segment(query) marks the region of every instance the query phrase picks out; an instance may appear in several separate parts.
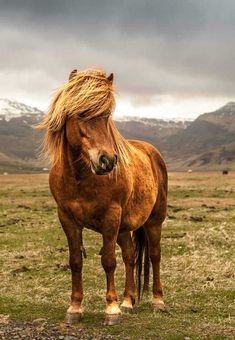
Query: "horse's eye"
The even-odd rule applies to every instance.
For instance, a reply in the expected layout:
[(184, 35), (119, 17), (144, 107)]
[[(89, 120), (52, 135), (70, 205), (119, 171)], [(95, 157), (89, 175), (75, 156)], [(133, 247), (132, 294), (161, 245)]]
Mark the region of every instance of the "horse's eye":
[(79, 113), (79, 118), (83, 118), (86, 117), (89, 112), (89, 110), (85, 110), (85, 111)]
[(80, 136), (83, 138), (88, 137), (88, 135), (85, 127), (80, 125), (79, 128)]

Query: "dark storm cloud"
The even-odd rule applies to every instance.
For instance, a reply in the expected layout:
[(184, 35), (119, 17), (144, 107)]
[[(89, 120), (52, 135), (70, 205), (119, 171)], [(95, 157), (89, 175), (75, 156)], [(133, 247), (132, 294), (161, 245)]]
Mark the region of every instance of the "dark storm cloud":
[(91, 66), (99, 66), (116, 73), (118, 91), (144, 98), (157, 94), (165, 94), (179, 96), (233, 96), (235, 85), (235, 0), (186, 0), (110, 1), (106, 0), (66, 1), (27, 1), (18, 1), (0, 1), (0, 19), (1, 23), (0, 40), (1, 51), (0, 68), (1, 85), (4, 81), (4, 90), (9, 89), (12, 94), (20, 89), (26, 93), (40, 96), (58, 86), (65, 78), (71, 69), (75, 67), (85, 68)]

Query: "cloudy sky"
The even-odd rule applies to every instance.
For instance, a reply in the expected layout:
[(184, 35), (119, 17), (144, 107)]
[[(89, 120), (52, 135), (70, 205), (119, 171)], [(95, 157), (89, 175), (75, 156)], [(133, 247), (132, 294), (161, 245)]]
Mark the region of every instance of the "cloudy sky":
[(235, 99), (235, 0), (229, 0), (83, 0), (22, 0), (8, 1), (0, 0), (0, 96), (19, 100), (46, 110), (56, 88), (66, 80), (70, 71), (75, 68), (100, 67), (115, 74), (115, 84), (117, 92), (117, 104), (116, 115), (137, 115), (167, 118), (193, 118), (201, 113), (214, 110), (227, 102)]

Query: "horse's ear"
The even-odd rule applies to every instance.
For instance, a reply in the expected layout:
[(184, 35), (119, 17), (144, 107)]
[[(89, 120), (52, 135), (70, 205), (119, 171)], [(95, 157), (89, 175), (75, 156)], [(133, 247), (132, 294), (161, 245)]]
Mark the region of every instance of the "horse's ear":
[(75, 69), (70, 73), (69, 80), (71, 80), (77, 73), (77, 69)]
[(113, 81), (114, 76), (112, 72), (107, 78), (110, 83), (111, 83), (112, 85)]

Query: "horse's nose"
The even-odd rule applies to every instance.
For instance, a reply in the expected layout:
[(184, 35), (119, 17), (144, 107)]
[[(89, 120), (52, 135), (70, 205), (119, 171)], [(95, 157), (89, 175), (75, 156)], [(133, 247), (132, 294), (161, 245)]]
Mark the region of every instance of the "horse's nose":
[(117, 163), (117, 155), (115, 155), (111, 158), (104, 154), (102, 154), (99, 159), (99, 163), (103, 170), (108, 172), (112, 171), (112, 170)]

